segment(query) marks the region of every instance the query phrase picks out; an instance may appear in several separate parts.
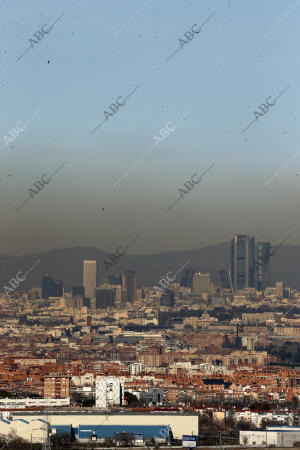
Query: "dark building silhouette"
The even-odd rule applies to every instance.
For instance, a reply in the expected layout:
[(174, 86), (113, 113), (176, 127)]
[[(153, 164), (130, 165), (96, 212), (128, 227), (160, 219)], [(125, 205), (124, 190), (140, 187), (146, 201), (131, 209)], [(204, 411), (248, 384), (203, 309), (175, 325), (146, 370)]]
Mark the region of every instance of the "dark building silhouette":
[(262, 290), (266, 288), (270, 283), (270, 271), (268, 270), (270, 266), (269, 262), (270, 258), (271, 242), (257, 242), (256, 265), (256, 269), (257, 289)]
[(128, 302), (132, 302), (136, 300), (137, 298), (137, 289), (136, 276), (134, 271), (126, 271), (122, 273), (122, 291), (126, 291), (126, 295), (122, 298), (126, 298)]
[(227, 269), (219, 269), (218, 272), (221, 285), (222, 289), (230, 289), (230, 283), (228, 271)]
[(63, 281), (60, 280), (56, 281), (47, 274), (43, 278), (42, 292), (42, 296), (44, 299), (48, 299), (50, 297), (60, 297), (62, 296), (64, 291), (63, 286)]
[(52, 279), (49, 275), (44, 275), (43, 277), (42, 292), (42, 297), (47, 300), (50, 295), (51, 285), (53, 280)]
[(72, 287), (72, 295), (73, 297), (78, 296), (84, 297), (84, 287), (82, 286), (76, 286)]
[(162, 306), (173, 307), (175, 302), (174, 301), (174, 292), (169, 290), (165, 292), (164, 292), (161, 297), (160, 300), (160, 305)]
[(53, 290), (53, 294), (51, 296), (55, 297), (59, 297), (63, 296), (64, 292), (63, 284), (64, 286), (64, 284), (62, 280), (57, 280), (59, 281), (54, 281)]
[(101, 287), (97, 288), (96, 289), (96, 308), (99, 309), (104, 309), (106, 308), (115, 306), (115, 292), (111, 285), (109, 283), (105, 282)]
[(89, 308), (91, 308), (91, 302), (90, 298), (86, 297), (84, 297), (83, 300), (83, 306), (85, 306)]
[(187, 268), (183, 271), (180, 282), (180, 286), (185, 287), (192, 287), (192, 284), (193, 276), (195, 272), (195, 268), (193, 267), (191, 268)]

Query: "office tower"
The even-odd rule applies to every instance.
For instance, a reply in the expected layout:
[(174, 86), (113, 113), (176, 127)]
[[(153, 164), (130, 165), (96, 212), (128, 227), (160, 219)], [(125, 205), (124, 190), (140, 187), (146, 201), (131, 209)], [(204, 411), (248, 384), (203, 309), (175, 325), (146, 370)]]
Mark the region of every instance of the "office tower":
[(221, 285), (222, 289), (230, 289), (230, 281), (228, 271), (227, 269), (218, 269), (218, 272)]
[(206, 274), (196, 273), (193, 276), (192, 289), (192, 293), (195, 294), (199, 294), (203, 292), (209, 292), (212, 288), (211, 278), (210, 274)]
[(174, 301), (174, 292), (170, 290), (164, 292), (160, 298), (160, 305), (162, 306), (173, 307), (175, 302)]
[(97, 276), (97, 264), (95, 260), (84, 260), (83, 265), (83, 284), (84, 288), (85, 296), (91, 299), (94, 299), (95, 297), (96, 280)]
[(42, 298), (47, 299), (50, 295), (51, 285), (53, 280), (48, 274), (43, 276), (42, 291)]
[(183, 271), (180, 282), (180, 286), (185, 287), (190, 287), (192, 286), (192, 282), (193, 276), (195, 272), (195, 270), (192, 266), (192, 268), (188, 268)]
[(123, 276), (119, 275), (108, 274), (107, 276), (107, 280), (109, 284), (117, 286), (122, 284), (122, 277)]
[(266, 287), (270, 285), (269, 273), (270, 271), (268, 270), (270, 265), (269, 263), (271, 246), (270, 242), (258, 242), (257, 245), (256, 262), (257, 290), (262, 290), (266, 288)]
[(231, 241), (231, 277), (234, 290), (244, 289), (250, 287), (255, 287), (255, 237), (250, 237), (250, 235), (235, 235)]
[(63, 282), (62, 280), (58, 280), (53, 282), (52, 287), (51, 297), (62, 297), (64, 292), (63, 286)]
[(84, 287), (82, 286), (75, 286), (73, 287), (72, 288), (72, 296), (79, 296), (84, 297), (85, 293), (84, 295)]
[(131, 302), (136, 301), (137, 297), (136, 276), (134, 271), (126, 271), (122, 273), (122, 291), (126, 291), (127, 301)]
[(111, 285), (109, 283), (105, 282), (103, 285), (98, 288), (96, 288), (96, 308), (99, 309), (104, 309), (106, 308), (115, 306), (115, 292)]
[(122, 406), (124, 402), (124, 382), (117, 377), (102, 377), (96, 376), (96, 408), (106, 408), (114, 406)]
[(56, 281), (48, 275), (45, 275), (43, 278), (42, 292), (42, 296), (44, 299), (48, 299), (50, 297), (62, 297), (63, 295), (63, 281), (60, 280)]

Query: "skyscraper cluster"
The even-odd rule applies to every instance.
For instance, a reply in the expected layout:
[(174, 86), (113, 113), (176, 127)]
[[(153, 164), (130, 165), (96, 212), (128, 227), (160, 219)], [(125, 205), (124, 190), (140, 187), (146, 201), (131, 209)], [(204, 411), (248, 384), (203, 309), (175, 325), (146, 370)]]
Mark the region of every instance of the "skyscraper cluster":
[(56, 281), (47, 274), (43, 277), (42, 292), (42, 296), (44, 299), (48, 299), (50, 297), (61, 297), (63, 294), (63, 281), (60, 280)]
[(229, 281), (234, 290), (238, 290), (250, 287), (256, 288), (260, 290), (265, 288), (267, 283), (269, 283), (269, 261), (271, 244), (268, 242), (259, 242), (255, 246), (255, 237), (248, 234), (240, 234), (233, 237), (231, 241), (231, 267), (229, 275), (228, 273)]
[[(84, 260), (83, 265), (83, 288), (85, 297), (89, 298), (91, 302), (91, 306), (99, 309), (115, 306), (116, 302), (134, 302), (137, 298), (137, 286), (136, 275), (134, 271), (126, 271), (119, 275), (108, 274), (105, 282), (101, 286), (97, 287), (97, 262), (94, 260)], [(78, 292), (80, 287), (76, 287)]]

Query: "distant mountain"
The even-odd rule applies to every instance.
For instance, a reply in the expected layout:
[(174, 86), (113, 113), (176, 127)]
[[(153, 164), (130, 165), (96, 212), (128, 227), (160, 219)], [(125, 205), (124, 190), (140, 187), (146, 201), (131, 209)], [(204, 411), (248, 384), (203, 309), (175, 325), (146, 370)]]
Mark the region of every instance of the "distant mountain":
[[(63, 280), (66, 291), (73, 286), (82, 284), (83, 259), (95, 259), (98, 264), (98, 273), (104, 271), (104, 261), (109, 261), (109, 254), (100, 250), (88, 247), (76, 247), (18, 257), (12, 256), (0, 256), (0, 271), (1, 293), (11, 278), (15, 278), (16, 274), (20, 271), (24, 273), (40, 260), (40, 261), (28, 275), (26, 280), (20, 285), (18, 290), (23, 291), (34, 286), (41, 286), (43, 274), (48, 274), (57, 280)], [(161, 277), (171, 270), (175, 273), (186, 263), (190, 261), (185, 267), (193, 266), (198, 272), (211, 273), (214, 282), (218, 281), (217, 269), (224, 267), (225, 261), (229, 265), (230, 251), (229, 243), (222, 243), (195, 250), (172, 252), (151, 255), (135, 255), (123, 256), (109, 269), (109, 273), (120, 273), (125, 270), (134, 270), (137, 275), (139, 285), (146, 285), (157, 284)], [(300, 246), (284, 245), (278, 249), (277, 253), (271, 258), (271, 280), (272, 284), (277, 280), (282, 280), (289, 286), (300, 289)], [(98, 278), (98, 284), (102, 284), (105, 278), (105, 272)], [(182, 273), (178, 273), (177, 279), (178, 281)]]

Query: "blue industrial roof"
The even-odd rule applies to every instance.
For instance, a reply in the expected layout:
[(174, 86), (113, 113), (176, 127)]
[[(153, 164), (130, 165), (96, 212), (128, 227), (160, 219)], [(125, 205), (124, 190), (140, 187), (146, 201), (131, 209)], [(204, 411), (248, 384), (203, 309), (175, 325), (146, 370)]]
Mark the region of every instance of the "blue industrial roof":
[(124, 432), (129, 433), (135, 435), (139, 434), (144, 436), (144, 438), (154, 438), (161, 439), (165, 437), (168, 437), (170, 429), (168, 425), (79, 425), (78, 431), (78, 435), (79, 439), (88, 439), (92, 435), (96, 435), (100, 438), (114, 438), (116, 433), (120, 433)]
[(33, 420), (37, 420), (42, 422), (46, 424), (49, 423), (49, 422), (44, 419), (40, 418), (36, 419)]
[(27, 420), (19, 418), (15, 419), (14, 418), (13, 422), (18, 421), (28, 424), (30, 423), (27, 421)]
[(10, 421), (7, 420), (3, 418), (0, 418), (0, 423), (1, 421), (5, 423), (10, 424)]

